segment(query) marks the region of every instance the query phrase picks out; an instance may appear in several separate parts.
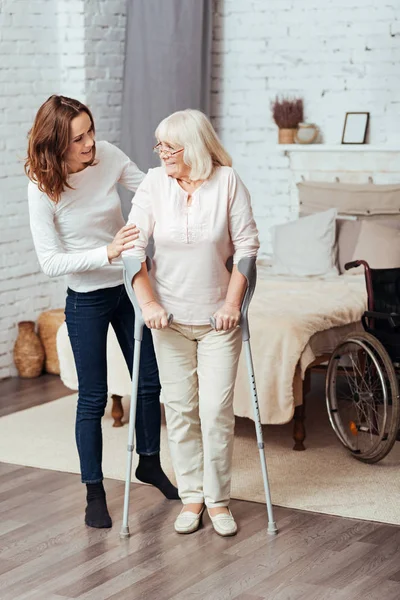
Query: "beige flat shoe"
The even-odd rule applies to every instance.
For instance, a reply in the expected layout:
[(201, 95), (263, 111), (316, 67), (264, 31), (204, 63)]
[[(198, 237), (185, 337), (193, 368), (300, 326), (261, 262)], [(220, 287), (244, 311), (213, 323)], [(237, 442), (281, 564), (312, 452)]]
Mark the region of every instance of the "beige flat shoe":
[(182, 510), (175, 521), (174, 526), (176, 532), (182, 534), (189, 534), (197, 531), (201, 523), (201, 521), (204, 510), (204, 505), (200, 512), (201, 513), (194, 513), (190, 511), (184, 511)]
[(229, 514), (223, 513), (218, 514), (214, 516), (211, 516), (208, 510), (208, 513), (212, 523), (213, 527), (217, 534), (223, 537), (234, 536), (237, 532), (237, 525), (229, 508)]

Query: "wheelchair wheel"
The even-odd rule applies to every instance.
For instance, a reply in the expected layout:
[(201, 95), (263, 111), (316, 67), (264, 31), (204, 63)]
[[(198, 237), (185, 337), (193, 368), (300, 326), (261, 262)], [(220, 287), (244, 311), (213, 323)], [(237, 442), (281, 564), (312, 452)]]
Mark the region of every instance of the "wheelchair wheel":
[(394, 445), (400, 423), (400, 412), (399, 389), (395, 369), (383, 345), (371, 334), (364, 332), (350, 334), (336, 347), (329, 362), (326, 380), (326, 399), (329, 418), (336, 435), (342, 443), (357, 459), (367, 463), (376, 463), (385, 457)]

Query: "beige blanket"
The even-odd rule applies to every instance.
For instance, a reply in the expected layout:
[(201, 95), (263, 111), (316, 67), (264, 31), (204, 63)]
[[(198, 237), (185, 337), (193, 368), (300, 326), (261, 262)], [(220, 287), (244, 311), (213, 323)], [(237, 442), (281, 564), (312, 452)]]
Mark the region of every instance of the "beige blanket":
[[(263, 279), (259, 278), (249, 313), (252, 352), (261, 419), (264, 424), (281, 424), (289, 422), (293, 416), (295, 403), (293, 392), (293, 381), (297, 365), (300, 365), (302, 378), (307, 367), (315, 358), (308, 344), (313, 334), (331, 328), (359, 321), (366, 307), (365, 283), (363, 276), (349, 276), (345, 275), (327, 280), (288, 279), (270, 276)], [(242, 353), (235, 390), (234, 405), (234, 415), (254, 418), (244, 353)]]

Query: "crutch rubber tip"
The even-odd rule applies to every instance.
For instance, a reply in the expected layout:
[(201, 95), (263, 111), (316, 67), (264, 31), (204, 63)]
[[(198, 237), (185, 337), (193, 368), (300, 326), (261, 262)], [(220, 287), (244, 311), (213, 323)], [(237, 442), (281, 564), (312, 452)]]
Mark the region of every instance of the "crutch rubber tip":
[(120, 533), (120, 538), (122, 539), (126, 539), (130, 537), (129, 527), (122, 527)]
[(267, 530), (268, 534), (272, 535), (276, 535), (278, 532), (278, 528), (277, 530), (276, 523), (274, 522), (270, 522), (269, 521)]

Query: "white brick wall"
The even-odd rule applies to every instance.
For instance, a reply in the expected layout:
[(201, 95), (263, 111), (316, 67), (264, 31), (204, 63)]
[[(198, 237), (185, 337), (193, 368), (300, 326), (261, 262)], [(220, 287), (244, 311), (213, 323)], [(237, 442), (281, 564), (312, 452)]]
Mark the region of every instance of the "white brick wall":
[(125, 16), (125, 0), (0, 0), (0, 119), (2, 135), (0, 143), (0, 379), (16, 373), (11, 352), (17, 335), (17, 322), (26, 319), (35, 320), (42, 310), (64, 306), (65, 285), (63, 279), (50, 280), (40, 272), (29, 231), (26, 192), (27, 180), (23, 172), (23, 160), (26, 150), (26, 136), (38, 107), (50, 94), (57, 93), (80, 99), (91, 107), (96, 120), (98, 138), (118, 142), (120, 135), (120, 114), (122, 86)]
[(57, 31), (57, 40), (58, 44), (57, 51), (59, 67), (59, 80), (57, 88), (54, 92), (59, 94), (78, 99), (85, 103), (86, 95), (85, 48), (85, 0), (58, 0)]
[(60, 88), (60, 72), (58, 27), (64, 2), (59, 3), (45, 0), (4, 0), (0, 5), (0, 79), (1, 83), (0, 106), (1, 139), (0, 146), (0, 369), (0, 379), (15, 374), (12, 357), (12, 349), (17, 333), (17, 322), (21, 320), (34, 320), (41, 311), (56, 306), (61, 306), (63, 286), (62, 282), (48, 279), (40, 272), (30, 235), (28, 217), (26, 192), (27, 180), (22, 169), (26, 150), (27, 134), (39, 105), (50, 95)]
[(119, 143), (120, 137), (120, 122), (122, 102), (122, 82), (125, 50), (126, 0), (86, 0), (85, 9), (85, 49), (86, 83), (86, 100), (93, 113), (96, 120), (96, 139), (105, 139), (113, 143)]
[[(251, 191), (264, 252), (270, 251), (268, 227), (296, 216), (298, 207), (290, 200), (289, 159), (276, 147), (277, 131), (270, 114), (270, 103), (277, 93), (299, 94), (305, 99), (306, 119), (319, 124), (326, 143), (340, 143), (345, 111), (368, 110), (371, 114), (370, 142), (377, 145), (396, 144), (400, 138), (398, 62), (400, 58), (400, 6), (397, 0), (214, 0), (213, 82), (212, 117), (224, 143), (233, 156), (235, 166)], [(38, 106), (53, 92), (79, 98), (90, 106), (96, 119), (97, 138), (119, 143), (126, 0), (0, 0), (0, 120), (2, 134), (0, 148), (0, 378), (15, 374), (12, 357), (17, 321), (24, 319), (35, 319), (42, 310), (63, 305), (64, 282), (50, 280), (40, 273), (32, 246), (27, 218), (26, 181), (22, 167), (26, 144), (26, 135)]]
[(362, 184), (370, 182), (376, 184), (387, 184), (400, 182), (400, 151), (382, 150), (373, 150), (371, 146), (369, 151), (363, 151), (354, 145), (349, 152), (331, 149), (319, 152), (307, 151), (289, 151), (291, 204), (297, 208), (299, 205), (297, 183), (302, 180), (311, 181), (321, 181), (330, 182), (339, 181), (343, 183)]
[(276, 147), (277, 131), (271, 117), (270, 102), (278, 93), (304, 97), (306, 120), (317, 123), (321, 129), (324, 141), (330, 144), (340, 143), (344, 119), (346, 111), (369, 111), (371, 115), (369, 142), (378, 145), (400, 145), (399, 90), (398, 64), (400, 59), (400, 3), (394, 0), (214, 0), (215, 19), (213, 49), (212, 117), (221, 137), (233, 157), (235, 166), (250, 190), (261, 236), (263, 253), (270, 252), (269, 227), (297, 216), (297, 206), (291, 204), (289, 190), (289, 160)]

